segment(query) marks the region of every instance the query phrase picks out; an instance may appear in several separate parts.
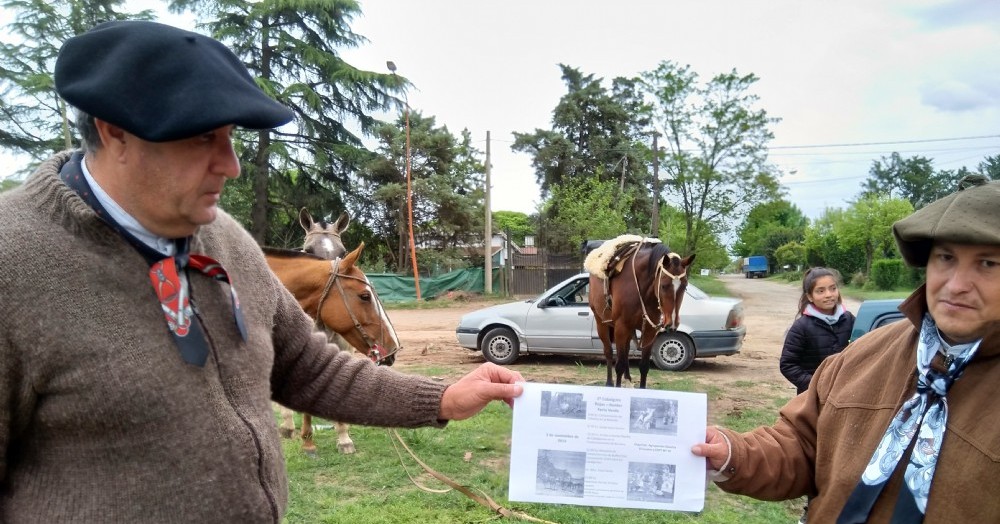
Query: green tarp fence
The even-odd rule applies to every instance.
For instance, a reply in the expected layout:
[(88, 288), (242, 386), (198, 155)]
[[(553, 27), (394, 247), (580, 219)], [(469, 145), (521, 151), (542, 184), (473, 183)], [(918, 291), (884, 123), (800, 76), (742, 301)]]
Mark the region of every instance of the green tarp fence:
[[(427, 300), (440, 296), (450, 291), (464, 291), (476, 293), (484, 293), (484, 268), (469, 268), (450, 272), (434, 277), (420, 277), (421, 299)], [(416, 301), (416, 295), (413, 276), (405, 276), (389, 273), (365, 273), (372, 283), (381, 300), (387, 302), (395, 302)], [(494, 270), (494, 283), (498, 282), (499, 270)]]

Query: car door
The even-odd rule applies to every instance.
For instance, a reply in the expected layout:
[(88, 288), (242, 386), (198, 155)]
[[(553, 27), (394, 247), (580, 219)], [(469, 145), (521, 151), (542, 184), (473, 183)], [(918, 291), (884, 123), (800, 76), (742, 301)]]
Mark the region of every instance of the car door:
[(589, 279), (585, 277), (578, 277), (547, 293), (528, 312), (525, 324), (525, 335), (528, 351), (559, 353), (586, 353), (594, 351), (594, 336), (595, 332), (593, 316), (588, 303), (589, 291)]

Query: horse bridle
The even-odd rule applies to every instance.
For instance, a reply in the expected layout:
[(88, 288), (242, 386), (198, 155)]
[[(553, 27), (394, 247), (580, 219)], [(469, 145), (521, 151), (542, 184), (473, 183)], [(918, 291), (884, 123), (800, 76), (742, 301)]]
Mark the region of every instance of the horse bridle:
[(340, 282), (340, 278), (348, 278), (364, 283), (371, 291), (375, 304), (381, 305), (381, 302), (373, 286), (366, 280), (339, 272), (340, 258), (331, 260), (331, 273), (318, 302), (314, 318), (317, 325), (325, 327), (320, 316), (322, 306), (326, 299), (333, 285), (336, 284), (348, 313), (354, 325), (355, 329), (368, 346), (369, 350), (367, 357), (379, 366), (384, 360), (394, 355), (401, 349), (398, 344), (394, 350), (383, 355), (384, 346), (375, 341), (365, 330), (358, 320), (351, 308)]
[[(665, 322), (654, 323), (649, 317), (642, 296), (643, 296), (642, 289), (639, 283), (635, 269), (635, 261), (636, 257), (633, 253), (632, 260), (632, 267), (633, 279), (635, 283), (644, 321), (659, 332), (665, 329)], [(663, 276), (667, 276), (672, 282), (686, 277), (686, 269), (678, 275), (675, 275), (665, 268), (661, 261), (657, 265), (656, 293), (657, 303), (657, 310), (662, 312), (662, 305), (659, 292)], [(674, 304), (670, 320), (672, 326), (678, 310), (677, 299), (675, 290)], [(674, 252), (667, 253), (667, 258), (672, 258), (681, 259), (680, 255)]]

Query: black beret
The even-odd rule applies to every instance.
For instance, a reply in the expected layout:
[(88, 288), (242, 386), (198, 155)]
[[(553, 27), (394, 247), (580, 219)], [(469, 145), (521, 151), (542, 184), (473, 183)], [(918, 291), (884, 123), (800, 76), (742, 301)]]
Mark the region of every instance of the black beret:
[(938, 241), (977, 245), (1000, 245), (1000, 181), (991, 181), (979, 175), (968, 175), (960, 181), (958, 191), (931, 203), (905, 218), (894, 223), (892, 228), (896, 243), (906, 263), (915, 267), (926, 267), (933, 242)]
[(159, 23), (144, 21), (115, 21), (100, 24), (83, 34), (68, 39), (62, 47), (56, 60), (54, 77), (56, 90), (69, 104), (95, 117), (120, 127), (146, 141), (159, 142), (189, 138), (230, 124), (252, 129), (271, 129), (291, 121), (294, 113), (261, 91), (238, 57), (223, 44), (212, 38)]

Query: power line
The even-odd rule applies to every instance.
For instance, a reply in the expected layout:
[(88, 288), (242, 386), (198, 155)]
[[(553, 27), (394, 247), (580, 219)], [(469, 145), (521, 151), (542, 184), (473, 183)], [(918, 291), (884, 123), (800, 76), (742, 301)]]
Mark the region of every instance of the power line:
[[(950, 137), (927, 139), (899, 140), (892, 141), (872, 142), (836, 143), (778, 146), (769, 146), (765, 149), (772, 150), (808, 149), (872, 146), (899, 145), (972, 140), (991, 139), (1000, 138), (1000, 135), (976, 135), (978, 136)], [(627, 152), (632, 150), (631, 146), (613, 148), (597, 150), (595, 148), (594, 152)], [(497, 139), (493, 141), (499, 142), (512, 143), (515, 141), (507, 140)], [(683, 149), (682, 151), (689, 152), (695, 150), (689, 149)], [(846, 152), (841, 154), (863, 154)], [(810, 153), (804, 153), (805, 156)], [(981, 146), (985, 148), (989, 146)]]
[[(834, 156), (844, 156), (853, 155), (857, 156), (885, 154), (885, 150), (868, 150), (864, 151), (843, 151), (821, 152), (800, 152), (772, 154), (768, 156), (785, 158), (790, 157)], [(998, 149), (997, 145), (988, 145), (984, 146), (956, 147), (948, 147), (924, 149), (897, 150), (893, 151), (901, 154), (912, 153), (922, 154), (960, 152), (967, 151), (986, 151)]]
[(954, 137), (931, 139), (903, 140), (895, 141), (875, 142), (841, 143), (809, 145), (771, 146), (767, 149), (796, 149), (819, 148), (848, 147), (911, 144), (939, 142), (982, 139), (1000, 138), (1000, 135), (979, 135), (981, 136)]

